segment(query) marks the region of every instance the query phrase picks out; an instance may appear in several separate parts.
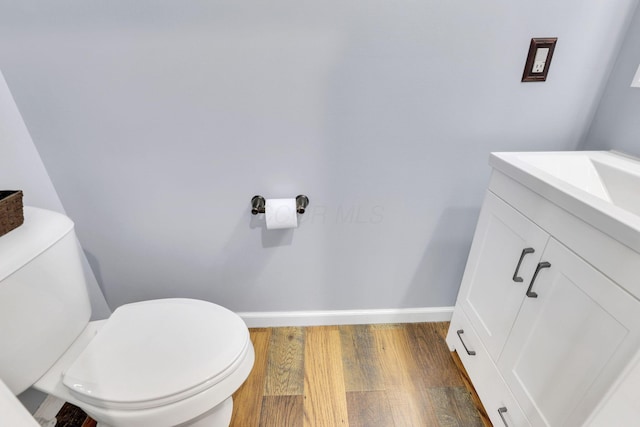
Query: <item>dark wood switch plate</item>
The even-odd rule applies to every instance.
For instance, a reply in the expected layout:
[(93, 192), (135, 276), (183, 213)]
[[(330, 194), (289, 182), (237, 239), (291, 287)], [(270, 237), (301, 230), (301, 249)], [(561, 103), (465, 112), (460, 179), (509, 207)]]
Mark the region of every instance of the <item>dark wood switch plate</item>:
[(546, 81), (548, 72), (557, 40), (557, 38), (532, 38), (522, 78), (522, 82)]

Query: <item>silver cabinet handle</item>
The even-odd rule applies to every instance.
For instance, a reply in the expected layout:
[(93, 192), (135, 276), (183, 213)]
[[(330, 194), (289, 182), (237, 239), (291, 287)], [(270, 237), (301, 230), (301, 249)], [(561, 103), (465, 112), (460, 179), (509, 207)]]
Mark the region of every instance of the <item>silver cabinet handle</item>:
[(465, 332), (464, 331), (463, 329), (459, 329), (458, 331), (457, 329), (457, 334), (467, 354), (472, 356), (476, 355), (476, 352), (473, 350), (469, 350), (463, 340), (461, 335)]
[(551, 264), (548, 262), (542, 262), (540, 263), (539, 263), (536, 269), (530, 284), (527, 290), (526, 295), (527, 297), (532, 298), (537, 298), (538, 294), (537, 293), (532, 291), (532, 288), (539, 272), (541, 269), (546, 268), (550, 268)]
[(503, 414), (507, 412), (507, 408), (505, 407), (500, 407), (502, 408), (498, 408), (498, 412), (503, 423), (504, 423), (505, 427), (510, 427), (505, 419)]
[(523, 261), (524, 257), (528, 254), (534, 253), (536, 251), (532, 248), (524, 248), (522, 252), (516, 267), (512, 280), (515, 282), (523, 282), (523, 278), (518, 276), (519, 270)]

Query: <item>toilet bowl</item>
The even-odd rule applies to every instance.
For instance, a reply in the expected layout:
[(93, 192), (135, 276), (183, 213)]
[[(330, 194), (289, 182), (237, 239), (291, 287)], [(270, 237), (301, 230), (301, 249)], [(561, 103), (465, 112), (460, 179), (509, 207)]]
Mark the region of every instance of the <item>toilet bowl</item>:
[(72, 345), (50, 369), (33, 385), (36, 389), (63, 399), (80, 407), (103, 426), (169, 426), (184, 425), (221, 426), (229, 426), (232, 406), (231, 395), (246, 379), (252, 367), (254, 359), (253, 349), (246, 326), (238, 316), (223, 307), (203, 301), (187, 299), (162, 299), (130, 304), (119, 307), (108, 320), (90, 323)]
[(254, 353), (247, 327), (239, 316), (221, 306), (200, 300), (175, 298), (146, 301), (122, 305), (106, 320), (89, 322), (90, 310), (72, 222), (63, 215), (35, 208), (25, 208), (25, 224), (0, 238), (0, 257), (6, 256), (8, 266), (0, 266), (0, 340), (9, 351), (0, 352), (0, 377), (16, 395), (30, 386), (79, 406), (102, 426), (125, 427), (173, 426), (216, 427), (229, 426), (232, 408), (232, 395), (246, 379), (254, 363)]

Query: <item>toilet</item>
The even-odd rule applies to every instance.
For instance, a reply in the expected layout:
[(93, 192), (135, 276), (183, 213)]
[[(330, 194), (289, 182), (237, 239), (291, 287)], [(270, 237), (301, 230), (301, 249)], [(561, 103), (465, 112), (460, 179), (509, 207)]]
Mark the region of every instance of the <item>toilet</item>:
[(231, 396), (248, 377), (254, 362), (254, 352), (247, 327), (239, 316), (225, 308), (206, 301), (179, 298), (152, 300), (123, 305), (115, 310), (109, 319), (89, 322), (91, 311), (73, 222), (62, 214), (38, 208), (24, 207), (24, 225), (0, 237), (0, 358), (0, 378), (16, 396), (30, 386), (80, 407), (103, 427), (171, 427), (175, 426), (220, 427), (229, 425), (233, 405)]

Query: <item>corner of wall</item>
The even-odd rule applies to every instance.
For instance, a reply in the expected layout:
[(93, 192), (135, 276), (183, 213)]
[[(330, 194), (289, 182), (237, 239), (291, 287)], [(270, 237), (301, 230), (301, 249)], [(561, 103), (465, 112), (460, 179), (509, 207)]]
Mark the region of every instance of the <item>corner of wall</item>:
[(576, 150), (583, 151), (583, 150), (604, 149), (594, 136), (594, 127), (598, 121), (605, 96), (611, 89), (614, 72), (618, 66), (624, 53), (624, 48), (632, 29), (632, 23), (640, 20), (640, 1), (637, 0), (630, 8), (625, 24), (622, 26), (616, 42), (614, 46), (615, 54), (615, 58), (609, 66), (606, 76), (599, 90), (597, 101), (590, 118), (577, 145)]
[[(0, 158), (0, 185), (8, 189), (23, 189), (26, 204), (65, 213), (62, 203), (38, 152), (22, 117), (19, 111), (2, 72), (0, 70), (0, 147), (3, 154)], [(83, 264), (93, 311), (92, 316), (95, 320), (108, 317), (111, 311), (99, 287), (94, 274), (90, 267), (83, 253)]]

